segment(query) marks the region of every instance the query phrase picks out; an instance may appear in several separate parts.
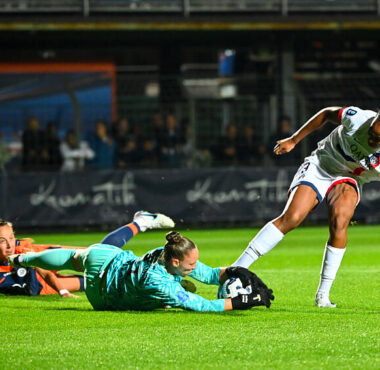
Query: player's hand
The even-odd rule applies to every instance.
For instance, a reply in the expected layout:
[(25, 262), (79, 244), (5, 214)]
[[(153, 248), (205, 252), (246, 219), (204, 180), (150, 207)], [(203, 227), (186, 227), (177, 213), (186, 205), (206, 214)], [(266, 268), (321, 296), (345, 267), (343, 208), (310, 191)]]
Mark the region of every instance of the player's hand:
[(80, 297), (69, 292), (64, 294), (60, 297), (65, 298), (73, 298), (77, 299), (80, 298)]
[(225, 274), (226, 274), (228, 278), (233, 278), (231, 277), (239, 278), (242, 283), (244, 288), (245, 288), (249, 285), (251, 285), (251, 275), (252, 273), (247, 269), (243, 267), (237, 266), (231, 266), (225, 269)]
[(271, 301), (275, 299), (274, 295), (273, 294), (273, 290), (271, 289), (261, 287), (258, 291), (261, 297), (261, 300), (259, 305), (263, 305), (267, 307), (268, 309), (271, 305)]
[(249, 270), (249, 274), (250, 284), (251, 284), (253, 289), (257, 289), (262, 288), (268, 289), (267, 285), (254, 273), (250, 271)]
[(287, 153), (291, 151), (295, 147), (296, 143), (293, 137), (290, 137), (282, 140), (278, 140), (277, 143), (274, 148), (273, 151), (276, 155), (279, 155)]
[(233, 310), (246, 310), (251, 308), (255, 306), (262, 306), (264, 305), (268, 307), (270, 306), (270, 300), (269, 302), (269, 306), (267, 306), (268, 302), (267, 296), (266, 295), (262, 295), (259, 291), (254, 291), (253, 293), (247, 294), (238, 295), (238, 296), (231, 299), (231, 302)]
[(238, 296), (231, 299), (231, 302), (233, 310), (246, 310), (256, 306), (266, 306), (268, 309), (271, 305), (271, 300), (275, 300), (274, 299), (273, 291), (271, 289), (262, 288), (255, 290), (249, 294), (238, 295)]
[(262, 287), (266, 289), (268, 289), (268, 288), (264, 282), (255, 274), (249, 270), (243, 267), (237, 266), (232, 266), (227, 268), (226, 268), (225, 272), (228, 278), (235, 277), (240, 279), (242, 283), (244, 288), (245, 288), (250, 285), (251, 285), (253, 290)]

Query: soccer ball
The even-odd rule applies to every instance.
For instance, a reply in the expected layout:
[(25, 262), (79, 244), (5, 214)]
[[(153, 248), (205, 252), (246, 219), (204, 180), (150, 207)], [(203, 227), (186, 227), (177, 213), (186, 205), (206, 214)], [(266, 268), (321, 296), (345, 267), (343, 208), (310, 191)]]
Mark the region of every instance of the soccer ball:
[(246, 294), (250, 294), (251, 292), (251, 287), (244, 288), (242, 283), (240, 279), (235, 277), (233, 277), (228, 279), (221, 285), (220, 285), (218, 290), (217, 297), (220, 299), (230, 298), (234, 298), (239, 295)]

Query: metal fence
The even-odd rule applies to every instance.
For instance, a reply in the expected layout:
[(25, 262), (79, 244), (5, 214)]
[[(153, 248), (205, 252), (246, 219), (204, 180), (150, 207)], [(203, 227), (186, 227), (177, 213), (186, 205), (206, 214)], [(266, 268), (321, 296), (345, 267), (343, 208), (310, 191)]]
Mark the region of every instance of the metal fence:
[(265, 13), (285, 16), (289, 14), (304, 13), (327, 12), (336, 12), (334, 13), (346, 12), (380, 14), (380, 0), (374, 0), (253, 0), (133, 0), (14, 0), (0, 0), (0, 13), (18, 13), (22, 14), (39, 13), (72, 13), (81, 14), (86, 17), (96, 14), (105, 13), (160, 13), (167, 12), (181, 13), (188, 16), (194, 13), (205, 13), (210, 12), (223, 13), (227, 12), (232, 13), (246, 12), (255, 13)]
[[(154, 72), (137, 74), (123, 70), (117, 73), (117, 119), (128, 119), (129, 129), (135, 138), (157, 142), (158, 130), (166, 126), (168, 119), (174, 119), (177, 133), (181, 137), (177, 143), (181, 147), (178, 161), (170, 165), (176, 167), (197, 167), (230, 164), (235, 166), (251, 164), (258, 165), (277, 165), (270, 154), (275, 140), (283, 138), (286, 133), (279, 132), (278, 128), (281, 115), (288, 112), (282, 105), (284, 93), (278, 80), (275, 76), (264, 77), (255, 75), (248, 75), (231, 78), (223, 78), (212, 75), (195, 78), (182, 75), (163, 77)], [(290, 123), (291, 128), (294, 132), (308, 118), (324, 107), (355, 105), (365, 109), (377, 109), (380, 92), (380, 78), (377, 74), (365, 75), (354, 75), (344, 78), (333, 75), (322, 76), (299, 74), (293, 82), (294, 90), (286, 93), (295, 101), (295, 115)], [(14, 156), (20, 155), (22, 134), (29, 116), (38, 117), (41, 129), (45, 129), (50, 120), (57, 124), (58, 136), (63, 141), (68, 130), (75, 128), (74, 115), (70, 118), (69, 113), (74, 110), (69, 104), (63, 107), (63, 102), (52, 99), (47, 106), (43, 99), (40, 103), (34, 102), (32, 107), (19, 105), (12, 108), (6, 101), (0, 107), (0, 134)], [(236, 134), (235, 144), (239, 147), (244, 140), (246, 126), (251, 126), (254, 132), (254, 146), (260, 146), (252, 161), (241, 160), (241, 156), (233, 156), (232, 161), (228, 161), (220, 152), (221, 146), (225, 145), (225, 135), (230, 125), (235, 126)], [(86, 140), (93, 132), (97, 120), (104, 120), (110, 129), (113, 118), (103, 114), (108, 111), (104, 101), (98, 94), (93, 99), (86, 100), (80, 107), (82, 126), (79, 136)], [(315, 147), (317, 141), (327, 135), (333, 128), (329, 126), (324, 130), (315, 133), (302, 142), (296, 157), (286, 162), (292, 165), (296, 164)], [(141, 162), (143, 167), (167, 166), (159, 160), (155, 163)], [(133, 167), (139, 167), (139, 160), (134, 160)]]

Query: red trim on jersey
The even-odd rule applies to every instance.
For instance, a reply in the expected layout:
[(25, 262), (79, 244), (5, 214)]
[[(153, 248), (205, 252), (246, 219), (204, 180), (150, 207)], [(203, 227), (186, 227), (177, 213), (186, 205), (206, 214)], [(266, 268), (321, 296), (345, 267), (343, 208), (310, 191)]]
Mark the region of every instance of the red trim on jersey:
[(351, 173), (355, 176), (360, 176), (363, 171), (364, 173), (365, 169), (361, 167), (356, 168), (354, 171), (349, 172)]
[(357, 192), (357, 203), (358, 203), (360, 199), (359, 196), (359, 192), (358, 185), (356, 181), (350, 178), (346, 178), (344, 179), (340, 179), (332, 183), (330, 187), (328, 189), (326, 193), (326, 197), (332, 189), (333, 187), (341, 183), (349, 183), (355, 186), (355, 188)]
[(341, 120), (342, 120), (342, 116), (343, 112), (347, 107), (345, 107), (341, 109), (338, 114), (338, 120), (340, 124), (342, 123)]

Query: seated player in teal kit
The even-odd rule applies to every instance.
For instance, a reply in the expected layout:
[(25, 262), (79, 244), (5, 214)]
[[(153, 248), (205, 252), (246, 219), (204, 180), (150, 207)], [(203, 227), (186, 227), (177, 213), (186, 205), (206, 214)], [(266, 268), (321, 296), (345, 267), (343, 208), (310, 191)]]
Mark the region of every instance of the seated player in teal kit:
[[(248, 270), (240, 267), (212, 268), (198, 261), (199, 252), (197, 246), (190, 240), (174, 231), (169, 232), (166, 236), (167, 242), (164, 247), (160, 247), (150, 251), (141, 257), (137, 257), (130, 250), (120, 250), (136, 233), (149, 229), (167, 227), (174, 227), (174, 222), (168, 217), (162, 214), (154, 214), (139, 210), (135, 215), (132, 223), (126, 225), (114, 231), (105, 237), (102, 242), (81, 250), (68, 250), (64, 249), (15, 255), (9, 257), (9, 263), (16, 266), (33, 267), (40, 267), (47, 270), (56, 270), (69, 269), (79, 271), (84, 271), (85, 281), (85, 291), (88, 299), (95, 310), (152, 310), (158, 308), (179, 307), (183, 309), (203, 312), (212, 311), (240, 310), (262, 305), (269, 307), (274, 298), (271, 290), (254, 274)], [(251, 285), (252, 289), (251, 293), (240, 295), (231, 299), (222, 299), (208, 300), (198, 295), (186, 291), (181, 285), (182, 278), (188, 276), (207, 284), (218, 285), (231, 277), (239, 277), (245, 287)]]

